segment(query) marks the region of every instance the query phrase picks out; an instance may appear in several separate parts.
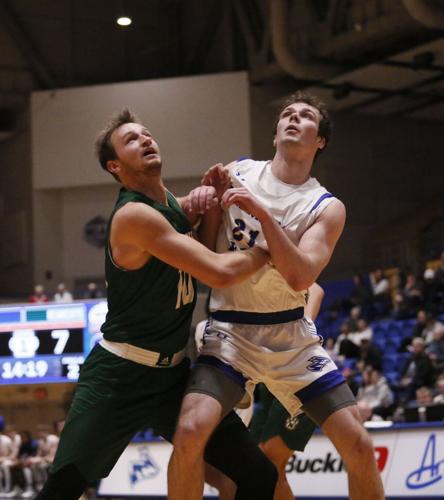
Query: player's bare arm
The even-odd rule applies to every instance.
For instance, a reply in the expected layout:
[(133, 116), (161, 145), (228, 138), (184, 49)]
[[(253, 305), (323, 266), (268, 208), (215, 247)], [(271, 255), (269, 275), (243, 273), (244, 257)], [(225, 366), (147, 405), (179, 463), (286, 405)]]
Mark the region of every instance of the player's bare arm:
[(117, 265), (130, 270), (139, 268), (147, 262), (151, 256), (157, 257), (168, 264), (189, 273), (209, 286), (217, 288), (230, 286), (243, 280), (264, 265), (269, 258), (268, 254), (260, 249), (253, 249), (241, 252), (231, 252), (223, 254), (215, 254), (189, 236), (177, 232), (162, 215), (152, 208), (146, 205), (138, 203), (129, 203), (117, 211), (113, 219), (111, 231), (111, 245), (113, 257)]
[[(214, 251), (216, 247), (217, 233), (222, 221), (222, 210), (220, 204), (222, 197), (225, 192), (231, 185), (231, 180), (229, 174), (229, 169), (236, 162), (233, 162), (226, 166), (220, 163), (209, 168), (204, 174), (201, 181), (201, 187), (197, 188), (190, 193), (190, 202), (194, 211), (199, 211), (203, 214), (201, 220), (198, 232), (199, 241), (208, 248)], [(214, 190), (214, 196), (217, 201), (217, 204), (212, 204), (205, 210), (201, 210), (204, 208), (199, 191), (209, 189)]]
[(317, 220), (302, 236), (298, 243), (293, 242), (290, 237), (279, 225), (268, 210), (259, 204), (255, 197), (246, 188), (235, 188), (229, 190), (224, 194), (222, 202), (224, 206), (237, 205), (242, 209), (254, 216), (260, 221), (267, 244), (274, 265), (294, 290), (303, 290), (309, 287), (318, 277), (321, 272), (328, 263), (345, 224), (345, 206), (338, 200), (334, 200), (321, 214)]
[(308, 302), (305, 308), (305, 315), (312, 319), (313, 321), (317, 318), (325, 293), (321, 286), (314, 282), (308, 289), (309, 297)]

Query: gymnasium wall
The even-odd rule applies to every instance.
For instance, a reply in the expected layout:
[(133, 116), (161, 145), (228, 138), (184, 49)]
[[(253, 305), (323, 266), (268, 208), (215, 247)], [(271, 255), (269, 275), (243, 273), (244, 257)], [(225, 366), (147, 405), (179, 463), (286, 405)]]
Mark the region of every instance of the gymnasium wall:
[(30, 115), (28, 111), (23, 111), (16, 116), (17, 121), (11, 135), (0, 142), (0, 295), (13, 294), (20, 290), (24, 292), (29, 291), (32, 284), (33, 269), (32, 264), (32, 218), (31, 175), (32, 177), (30, 143), (31, 139), (30, 126)]

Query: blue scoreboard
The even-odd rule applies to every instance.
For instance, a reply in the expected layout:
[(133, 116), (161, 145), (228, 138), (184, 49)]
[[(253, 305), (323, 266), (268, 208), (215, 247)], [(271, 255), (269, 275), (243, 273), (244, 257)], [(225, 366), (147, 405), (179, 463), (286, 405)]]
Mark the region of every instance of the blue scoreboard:
[(101, 338), (100, 326), (104, 322), (107, 310), (106, 300), (90, 300), (64, 304), (52, 303), (0, 306), (0, 384), (64, 382), (77, 382), (80, 367), (83, 363), (86, 356), (92, 348)]

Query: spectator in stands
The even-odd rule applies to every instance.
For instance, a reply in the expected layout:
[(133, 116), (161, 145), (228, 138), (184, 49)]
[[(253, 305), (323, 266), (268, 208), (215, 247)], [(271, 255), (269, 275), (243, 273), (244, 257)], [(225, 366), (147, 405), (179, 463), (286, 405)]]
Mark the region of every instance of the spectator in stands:
[(44, 286), (40, 284), (36, 284), (34, 288), (34, 293), (28, 298), (28, 302), (33, 303), (39, 303), (48, 302), (48, 297), (45, 292)]
[(403, 295), (405, 300), (407, 304), (407, 308), (410, 314), (410, 316), (414, 316), (422, 305), (423, 301), (423, 288), (421, 283), (414, 273), (409, 273), (406, 278), (406, 282), (403, 289)]
[(361, 342), (357, 365), (362, 373), (366, 367), (372, 367), (381, 370), (381, 361), (382, 357), (380, 352), (377, 348), (372, 341), (367, 338), (362, 338)]
[(416, 337), (423, 337), (423, 332), (427, 325), (428, 319), (428, 314), (425, 309), (421, 309), (417, 312), (416, 319), (416, 323), (413, 329), (412, 334), (412, 340)]
[(435, 271), (431, 268), (426, 268), (424, 272), (424, 287), (423, 291), (424, 297), (424, 308), (436, 314), (439, 310), (439, 298), (438, 294), (439, 290), (439, 284), (436, 275)]
[(55, 293), (53, 298), (54, 302), (63, 303), (68, 303), (73, 301), (73, 297), (72, 295), (67, 288), (65, 284), (61, 282), (57, 286), (57, 292)]
[(411, 345), (412, 340), (417, 337), (422, 337), (423, 332), (427, 324), (428, 318), (428, 314), (425, 310), (421, 309), (417, 312), (415, 325), (413, 327), (411, 335), (407, 336), (402, 339), (397, 352), (405, 352), (409, 350)]
[(88, 282), (86, 293), (85, 291), (84, 298), (87, 299), (95, 299), (103, 297), (96, 283), (94, 282), (90, 282), (89, 284)]
[(47, 425), (38, 425), (38, 443), (37, 452), (35, 456), (29, 458), (28, 462), (33, 472), (35, 480), (35, 485), (38, 492), (41, 489), (48, 476), (48, 468), (53, 462), (59, 441), (59, 437), (51, 432)]
[(414, 396), (417, 389), (423, 386), (433, 386), (435, 371), (432, 363), (425, 351), (425, 341), (421, 338), (414, 338), (412, 341), (411, 348), (412, 356), (404, 368), (401, 373), (400, 387), (405, 389), (407, 399), (412, 399)]
[(441, 330), (444, 326), (444, 324), (437, 319), (433, 314), (427, 312), (427, 321), (425, 326), (422, 332), (422, 337), (427, 345), (431, 343), (434, 339), (435, 333), (437, 330)]
[(428, 355), (432, 361), (436, 369), (439, 370), (444, 367), (444, 326), (441, 322), (435, 328), (433, 334), (433, 339), (427, 346), (425, 350)]
[(407, 276), (405, 285), (395, 293), (393, 303), (394, 317), (398, 319), (404, 319), (414, 317), (417, 313), (419, 309), (423, 304), (423, 290), (422, 285), (413, 273), (409, 273)]
[(435, 404), (444, 404), (444, 373), (438, 377), (438, 378), (435, 385), (435, 395), (433, 400)]
[(335, 351), (337, 355), (340, 359), (357, 358), (359, 354), (359, 348), (349, 337), (351, 330), (348, 321), (342, 323), (340, 330), (340, 334), (337, 339), (335, 346)]
[(351, 333), (350, 338), (356, 345), (361, 346), (362, 340), (365, 339), (371, 341), (373, 337), (373, 331), (371, 327), (365, 319), (362, 318), (357, 320), (357, 330)]
[(382, 269), (377, 269), (375, 272), (370, 274), (370, 281), (372, 286), (373, 296), (373, 301), (375, 312), (378, 317), (386, 316), (389, 311), (391, 306), (390, 289), (389, 280), (385, 276)]
[(382, 417), (374, 413), (374, 412), (367, 402), (363, 400), (357, 402), (357, 404), (360, 415), (363, 422), (368, 421), (383, 421)]
[(372, 291), (368, 284), (364, 282), (363, 277), (359, 274), (354, 274), (352, 278), (353, 285), (352, 291), (350, 297), (350, 301), (353, 306), (360, 306), (362, 310), (364, 315), (368, 318), (371, 314)]
[(420, 407), (433, 405), (434, 404), (433, 397), (433, 393), (431, 388), (426, 386), (425, 386), (418, 388), (416, 391), (416, 398), (414, 402), (414, 406)]
[(34, 496), (35, 492), (33, 486), (34, 481), (33, 478), (30, 461), (36, 454), (38, 445), (37, 441), (33, 439), (31, 433), (26, 430), (20, 432), (21, 442), (18, 452), (18, 456), (13, 470), (14, 486), (11, 492), (6, 497), (11, 498), (19, 495), (22, 498), (30, 498)]
[(383, 418), (387, 418), (394, 401), (394, 397), (385, 377), (381, 375), (379, 370), (368, 366), (363, 373), (362, 383), (358, 390), (357, 397), (358, 402), (364, 401), (372, 411), (375, 414), (379, 415)]
[(1, 476), (0, 495), (7, 494), (12, 491), (12, 468), (16, 460), (18, 450), (13, 440), (5, 432), (5, 423), (3, 417), (0, 415), (0, 472)]
[(362, 310), (360, 306), (355, 306), (351, 308), (348, 319), (345, 321), (347, 321), (351, 331), (354, 332), (358, 330), (358, 322), (362, 317)]

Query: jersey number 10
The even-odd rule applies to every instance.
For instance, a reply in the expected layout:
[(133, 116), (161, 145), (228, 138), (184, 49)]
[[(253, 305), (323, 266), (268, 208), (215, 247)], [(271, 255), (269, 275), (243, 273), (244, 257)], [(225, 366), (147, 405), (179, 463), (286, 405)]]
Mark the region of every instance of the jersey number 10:
[(178, 309), (182, 306), (192, 302), (194, 298), (194, 289), (193, 282), (192, 278), (190, 274), (180, 270), (179, 271), (178, 291), (176, 305), (176, 309)]

